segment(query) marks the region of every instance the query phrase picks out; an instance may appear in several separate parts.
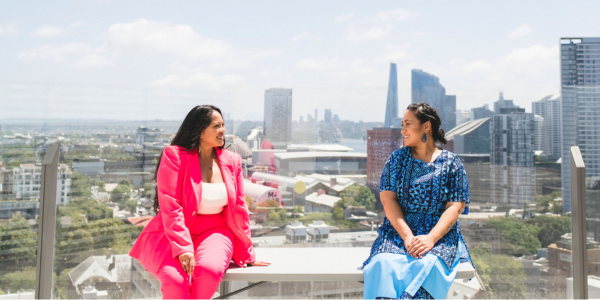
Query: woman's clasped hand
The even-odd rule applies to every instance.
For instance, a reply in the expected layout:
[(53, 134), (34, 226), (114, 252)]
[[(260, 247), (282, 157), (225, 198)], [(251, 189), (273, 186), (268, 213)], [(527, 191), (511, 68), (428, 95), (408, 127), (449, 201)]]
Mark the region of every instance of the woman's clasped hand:
[(429, 252), (435, 245), (435, 241), (433, 237), (429, 235), (417, 235), (419, 236), (414, 236), (407, 238), (407, 241), (405, 241), (406, 250), (408, 251), (408, 254), (414, 258), (421, 258)]

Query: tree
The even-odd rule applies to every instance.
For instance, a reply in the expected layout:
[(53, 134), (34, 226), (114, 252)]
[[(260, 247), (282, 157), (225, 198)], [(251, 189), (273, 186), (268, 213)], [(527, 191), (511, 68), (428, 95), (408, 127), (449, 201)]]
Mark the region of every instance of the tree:
[(124, 179), (120, 181), (119, 184), (120, 185), (125, 185), (130, 187), (131, 189), (132, 185), (129, 180), (125, 179)]
[(543, 248), (547, 246), (560, 240), (562, 235), (566, 233), (571, 232), (571, 221), (569, 217), (548, 217), (544, 218), (536, 217), (536, 219), (540, 218), (541, 228), (537, 236)]
[(35, 285), (36, 267), (27, 267), (20, 271), (11, 273), (4, 275), (3, 281), (9, 288), (11, 293), (13, 293), (32, 290), (35, 289)]
[(287, 213), (286, 209), (282, 208), (280, 209), (278, 209), (277, 213), (279, 214), (280, 218), (282, 221), (286, 221), (287, 219)]
[(562, 202), (554, 202), (553, 206), (552, 207), (552, 213), (557, 214), (562, 214), (563, 210), (563, 207)]
[(72, 270), (72, 268), (68, 268), (61, 271), (58, 277), (57, 282), (58, 287), (57, 290), (57, 297), (60, 299), (68, 299), (68, 290), (70, 282), (70, 277), (68, 273)]
[(270, 221), (276, 222), (281, 220), (280, 214), (275, 211), (272, 211), (268, 214), (267, 219)]
[(37, 250), (37, 234), (31, 230), (31, 228), (27, 220), (18, 213), (13, 215), (12, 218), (8, 221), (7, 225), (0, 228), (0, 251), (2, 260), (2, 264), (4, 268), (8, 267), (17, 270), (27, 266), (33, 266), (35, 263), (35, 254)]
[(525, 285), (526, 279), (526, 275), (524, 271), (522, 263), (509, 256), (503, 255), (495, 255), (491, 253), (491, 247), (484, 243), (480, 243), (477, 247), (473, 248), (470, 252), (478, 273), (486, 289), (487, 297), (484, 298), (511, 299), (526, 298), (527, 294), (527, 289)]
[(126, 208), (133, 214), (136, 213), (137, 203), (135, 200), (127, 200), (125, 204), (126, 204)]
[(553, 200), (550, 196), (545, 196), (537, 195), (535, 199), (536, 209), (538, 213), (544, 214), (550, 211), (550, 207)]
[(91, 179), (87, 176), (86, 176), (74, 171), (72, 172), (71, 191), (71, 197), (75, 199), (76, 198), (81, 198), (90, 199), (92, 198), (91, 189)]
[(340, 197), (345, 200), (345, 203), (355, 203), (359, 206), (364, 206), (367, 210), (371, 211), (375, 210), (376, 200), (374, 195), (368, 187), (355, 185), (354, 186), (350, 186), (346, 188), (340, 193)]
[(111, 201), (116, 203), (119, 202), (127, 200), (130, 198), (131, 189), (128, 185), (124, 185), (120, 184), (111, 191)]
[(511, 249), (509, 253), (513, 255), (533, 254), (537, 253), (537, 249), (541, 248), (541, 244), (537, 237), (540, 229), (540, 227), (535, 224), (525, 222), (520, 218), (508, 217), (494, 217), (489, 219), (484, 223), (496, 227), (500, 233), (503, 242), (509, 244), (508, 249)]
[(98, 180), (97, 182), (98, 190), (101, 192), (105, 192), (105, 182), (101, 180)]
[(343, 220), (344, 218), (344, 209), (340, 207), (335, 207), (333, 211), (333, 218), (339, 220)]

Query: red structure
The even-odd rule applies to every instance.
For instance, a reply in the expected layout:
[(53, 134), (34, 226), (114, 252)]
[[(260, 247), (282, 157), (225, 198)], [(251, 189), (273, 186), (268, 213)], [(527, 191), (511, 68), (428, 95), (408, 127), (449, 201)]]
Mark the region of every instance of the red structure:
[(367, 185), (375, 195), (379, 204), (379, 194), (378, 190), (379, 186), (379, 182), (383, 168), (390, 154), (403, 146), (403, 137), (401, 133), (401, 128), (375, 128), (372, 130), (367, 130)]

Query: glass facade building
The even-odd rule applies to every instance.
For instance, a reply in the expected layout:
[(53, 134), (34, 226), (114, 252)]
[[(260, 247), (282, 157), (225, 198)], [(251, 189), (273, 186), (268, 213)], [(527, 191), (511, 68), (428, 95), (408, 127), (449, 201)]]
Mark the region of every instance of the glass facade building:
[(292, 89), (274, 88), (265, 91), (264, 110), (264, 138), (271, 143), (275, 149), (286, 149), (291, 140), (292, 134)]
[(563, 211), (567, 212), (571, 210), (570, 150), (571, 146), (578, 145), (586, 166), (586, 177), (593, 177), (600, 176), (600, 38), (561, 38), (560, 43), (560, 62), (562, 105), (562, 184), (564, 190), (563, 197)]
[(452, 95), (446, 95), (446, 88), (440, 84), (438, 77), (417, 69), (413, 69), (411, 73), (412, 83), (412, 103), (418, 103), (423, 102), (427, 103), (436, 109), (442, 121), (441, 128), (448, 131), (455, 127), (456, 127), (456, 96)]

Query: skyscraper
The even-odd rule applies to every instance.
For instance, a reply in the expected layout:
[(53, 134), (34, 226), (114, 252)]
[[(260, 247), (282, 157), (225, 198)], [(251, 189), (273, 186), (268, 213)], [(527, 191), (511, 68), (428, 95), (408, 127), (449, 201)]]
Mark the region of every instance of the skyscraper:
[(412, 87), (412, 103), (416, 103), (423, 102), (427, 103), (437, 110), (442, 122), (441, 126), (446, 132), (457, 126), (456, 125), (456, 96), (452, 95), (446, 95), (446, 90), (440, 83), (438, 78), (433, 75), (417, 69), (413, 69), (411, 73)]
[(393, 127), (397, 128), (401, 127), (401, 120), (398, 116), (398, 90), (397, 69), (395, 63), (390, 63), (390, 74), (389, 78), (387, 99), (386, 106), (384, 126), (385, 128), (389, 128)]
[(366, 184), (376, 196), (379, 200), (379, 182), (383, 168), (390, 154), (396, 150), (403, 146), (403, 137), (401, 133), (402, 128), (376, 128), (367, 131), (367, 180)]
[(264, 113), (264, 124), (263, 128), (264, 132), (264, 140), (267, 141), (273, 145), (274, 149), (287, 149), (287, 144), (291, 141), (292, 123), (292, 89), (277, 88), (265, 90)]
[(541, 99), (532, 103), (532, 114), (541, 116), (544, 120), (544, 123), (542, 131), (541, 149), (547, 154), (549, 158), (555, 160), (561, 157), (561, 98), (560, 94), (555, 94), (544, 97)]
[(484, 106), (471, 109), (471, 121), (483, 118), (487, 118), (493, 115), (493, 111), (489, 110), (489, 106), (488, 104), (484, 104)]
[(536, 151), (544, 151), (544, 139), (543, 135), (544, 133), (544, 129), (543, 131), (545, 121), (543, 117), (539, 115), (534, 114), (534, 145), (533, 150)]
[(561, 58), (562, 134), (562, 168), (561, 172), (563, 191), (563, 212), (571, 211), (570, 150), (570, 146), (579, 145), (586, 168), (586, 177), (595, 177), (600, 176), (600, 71), (600, 38), (561, 38), (560, 43)]
[(514, 104), (513, 100), (510, 100), (504, 99), (503, 92), (500, 92), (499, 95), (499, 100), (495, 102), (494, 103), (494, 108), (493, 112), (496, 114), (500, 114), (500, 110), (504, 108), (517, 108), (519, 107)]
[(490, 117), (491, 152), (490, 161), (492, 188), (492, 199), (496, 204), (511, 208), (523, 208), (524, 204), (532, 203), (535, 196), (535, 177), (533, 148), (534, 144), (534, 115), (530, 113), (524, 113), (522, 109), (512, 108), (502, 108), (499, 113)]
[(325, 109), (324, 112), (324, 123), (332, 124), (333, 122), (333, 118), (331, 109)]

